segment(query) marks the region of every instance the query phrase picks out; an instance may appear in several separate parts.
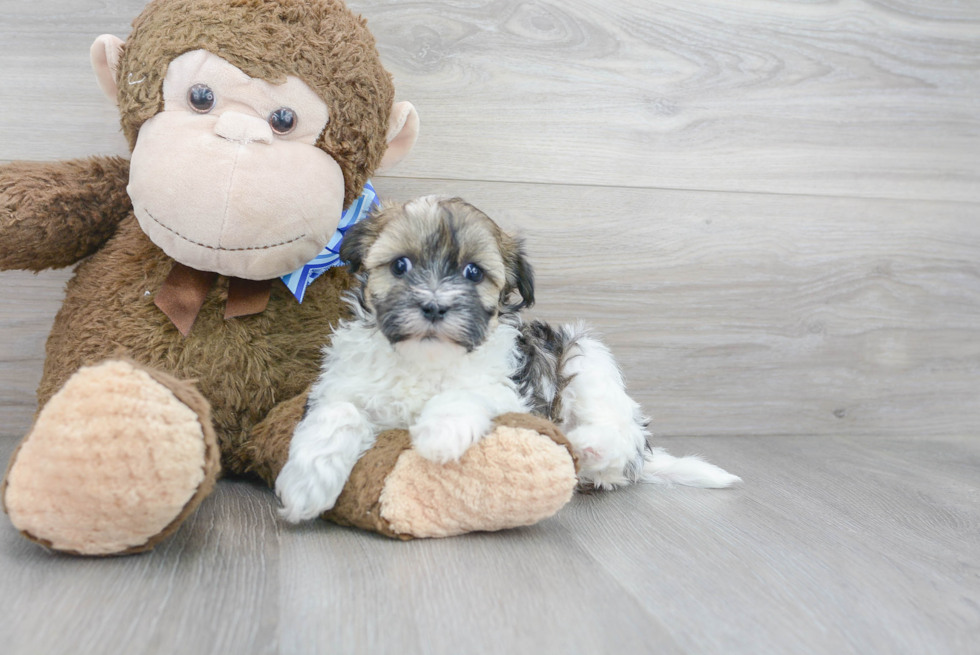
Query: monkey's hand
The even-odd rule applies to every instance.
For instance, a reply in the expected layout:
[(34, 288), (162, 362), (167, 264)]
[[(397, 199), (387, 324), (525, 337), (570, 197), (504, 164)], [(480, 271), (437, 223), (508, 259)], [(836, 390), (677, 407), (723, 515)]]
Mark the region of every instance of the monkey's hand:
[(56, 162), (17, 162), (0, 166), (0, 270), (23, 269), (35, 271), (70, 266), (99, 249), (113, 234), (117, 226), (131, 211), (131, 203), (126, 191), (129, 177), (129, 160), (117, 157), (92, 157), (94, 158)]

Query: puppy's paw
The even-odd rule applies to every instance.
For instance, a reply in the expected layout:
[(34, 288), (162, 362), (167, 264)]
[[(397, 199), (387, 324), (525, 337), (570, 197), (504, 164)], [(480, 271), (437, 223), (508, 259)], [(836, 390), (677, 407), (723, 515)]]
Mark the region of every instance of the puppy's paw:
[(490, 430), (491, 424), (489, 417), (477, 413), (460, 415), (439, 415), (424, 417), (409, 429), (414, 448), (419, 455), (430, 461), (441, 464), (459, 460), (469, 447), (476, 443)]
[(631, 483), (628, 468), (641, 460), (642, 446), (637, 444), (637, 437), (628, 430), (617, 431), (614, 427), (585, 424), (568, 432), (567, 436), (579, 457), (581, 467), (580, 479), (601, 488), (610, 489)]
[(293, 523), (315, 518), (326, 511), (332, 509), (344, 486), (347, 476), (341, 472), (340, 462), (333, 462), (329, 456), (303, 461), (290, 459), (280, 473), (276, 481), (275, 490), (282, 504), (279, 514), (286, 520)]

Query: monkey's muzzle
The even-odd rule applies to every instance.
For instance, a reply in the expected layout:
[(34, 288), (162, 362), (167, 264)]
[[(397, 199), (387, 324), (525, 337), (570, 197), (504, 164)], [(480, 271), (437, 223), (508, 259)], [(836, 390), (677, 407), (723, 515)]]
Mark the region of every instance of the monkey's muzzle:
[(343, 210), (344, 180), (340, 166), (321, 149), (286, 140), (250, 139), (244, 131), (242, 139), (228, 138), (215, 129), (217, 118), (195, 116), (182, 112), (162, 111), (142, 125), (132, 157), (129, 193), (141, 228), (167, 255), (192, 268), (246, 279), (263, 280), (285, 275), (317, 256), (337, 228)]

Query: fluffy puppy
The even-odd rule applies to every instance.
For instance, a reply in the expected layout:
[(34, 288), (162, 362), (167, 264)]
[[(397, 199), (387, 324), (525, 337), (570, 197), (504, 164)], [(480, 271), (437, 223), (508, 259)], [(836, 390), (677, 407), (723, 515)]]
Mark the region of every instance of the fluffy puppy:
[(717, 488), (733, 485), (739, 478), (695, 457), (676, 458), (647, 444), (647, 419), (625, 390), (624, 380), (608, 348), (579, 326), (552, 327), (539, 321), (523, 322), (518, 311), (534, 303), (533, 274), (520, 240), (504, 232), (485, 214), (461, 200), (427, 196), (402, 205), (389, 205), (347, 232), (340, 253), (360, 282), (349, 298), (354, 319), (340, 323), (325, 351), (321, 374), (310, 393), (305, 415), (294, 433), (287, 462), (275, 483), (284, 518), (293, 522), (316, 517), (333, 506), (359, 456), (370, 448), (378, 431), (408, 427), (415, 450), (423, 457), (441, 463), (455, 461), (490, 430), (494, 416), (510, 412), (531, 412), (551, 419), (563, 430), (582, 460), (580, 482), (604, 489), (641, 481)]

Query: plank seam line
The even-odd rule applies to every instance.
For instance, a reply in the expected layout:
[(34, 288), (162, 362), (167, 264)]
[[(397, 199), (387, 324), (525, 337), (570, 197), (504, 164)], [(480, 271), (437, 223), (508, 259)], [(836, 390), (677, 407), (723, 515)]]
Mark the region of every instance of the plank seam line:
[(921, 198), (827, 194), (812, 194), (765, 191), (684, 188), (678, 187), (636, 186), (604, 184), (567, 183), (511, 180), (488, 180), (482, 179), (408, 176), (390, 175), (378, 175), (372, 179), (463, 182), (495, 184), (515, 184), (541, 186), (589, 188), (629, 190), (666, 191), (678, 192), (790, 197), (825, 199), (858, 200), (899, 202), (936, 203), (955, 205), (980, 206), (980, 200), (955, 200), (932, 198)]

